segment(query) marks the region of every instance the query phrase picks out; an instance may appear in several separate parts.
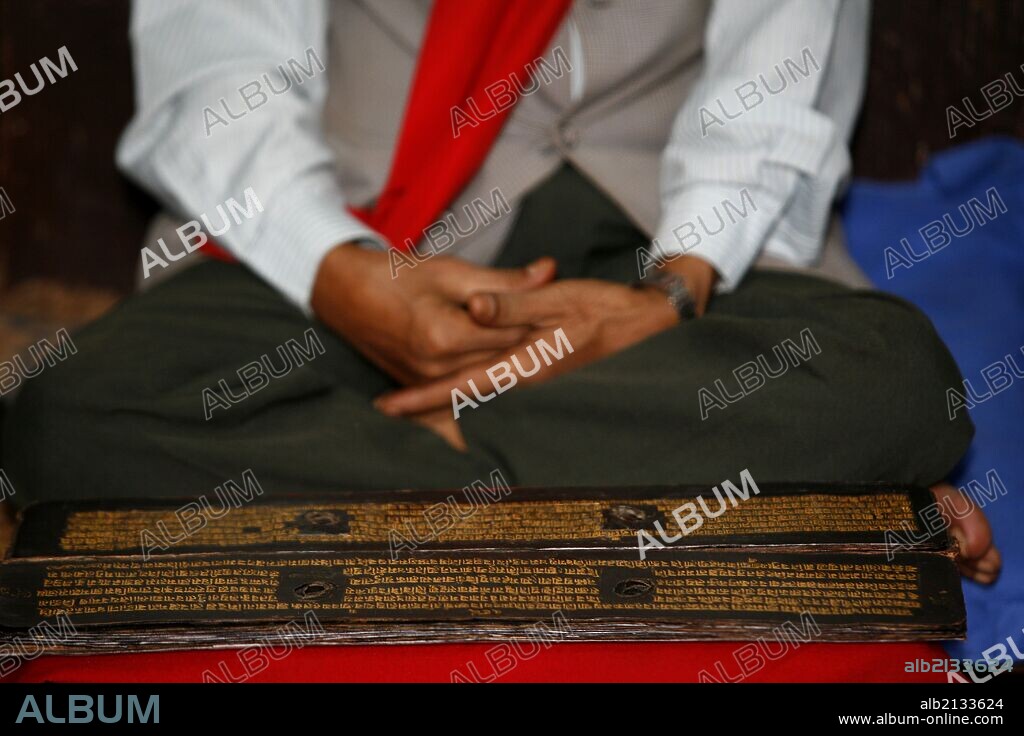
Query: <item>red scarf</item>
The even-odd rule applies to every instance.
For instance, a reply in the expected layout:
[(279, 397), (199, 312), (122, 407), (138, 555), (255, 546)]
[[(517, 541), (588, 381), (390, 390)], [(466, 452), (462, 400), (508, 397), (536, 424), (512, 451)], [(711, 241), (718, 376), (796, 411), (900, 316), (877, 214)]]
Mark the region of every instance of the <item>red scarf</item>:
[[(524, 81), (531, 70), (529, 65), (544, 53), (573, 0), (434, 0), (389, 176), (373, 207), (351, 211), (398, 249), (404, 250), (421, 239), (426, 228), (433, 224), (476, 174), (515, 105), (510, 105), (484, 120), (460, 127), (458, 137), (453, 134), (453, 107), (465, 112), (471, 99), (476, 109), (487, 108), (487, 87), (516, 77)], [(231, 256), (211, 242), (202, 251), (221, 260), (233, 260)]]

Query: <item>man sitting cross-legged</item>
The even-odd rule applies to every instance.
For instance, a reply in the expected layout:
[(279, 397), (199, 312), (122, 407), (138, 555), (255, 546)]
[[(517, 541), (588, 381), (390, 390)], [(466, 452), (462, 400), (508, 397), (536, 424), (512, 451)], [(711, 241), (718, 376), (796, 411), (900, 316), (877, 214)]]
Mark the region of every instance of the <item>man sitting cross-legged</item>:
[[(948, 419), (945, 390), (962, 385), (958, 369), (927, 318), (901, 299), (871, 290), (845, 253), (833, 203), (849, 173), (848, 141), (863, 85), (869, 8), (866, 1), (764, 0), (469, 3), (458, 0), (176, 2), (136, 0), (133, 21), (139, 108), (118, 149), (119, 165), (175, 213), (180, 243), (194, 251), (198, 221), (237, 262), (202, 261), (130, 300), (74, 337), (78, 354), (26, 382), (5, 426), (3, 464), (23, 498), (179, 496), (202, 492), (251, 468), (268, 492), (460, 487), (499, 468), (510, 483), (535, 486), (714, 483), (747, 469), (757, 481), (910, 482), (957, 494), (943, 482), (969, 445), (974, 430), (966, 414)], [(985, 582), (997, 575), (1000, 560), (981, 512), (953, 521), (968, 575)], [(173, 231), (143, 254), (147, 275), (159, 251), (171, 261), (202, 256), (172, 251)], [(492, 368), (515, 364), (517, 384), (491, 392)], [(219, 205), (245, 193), (246, 217), (230, 221)], [(559, 358), (534, 362), (530, 349), (540, 341), (559, 346)], [(306, 339), (307, 358), (289, 363), (287, 346)]]

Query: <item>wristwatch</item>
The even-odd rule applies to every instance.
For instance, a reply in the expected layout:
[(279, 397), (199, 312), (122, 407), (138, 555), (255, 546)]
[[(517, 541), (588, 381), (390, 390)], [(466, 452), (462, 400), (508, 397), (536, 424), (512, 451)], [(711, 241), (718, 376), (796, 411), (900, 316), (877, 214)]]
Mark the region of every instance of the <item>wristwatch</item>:
[(696, 315), (696, 303), (683, 278), (677, 274), (667, 271), (660, 271), (650, 276), (631, 283), (634, 288), (653, 287), (663, 292), (666, 296), (669, 303), (683, 321), (693, 319)]

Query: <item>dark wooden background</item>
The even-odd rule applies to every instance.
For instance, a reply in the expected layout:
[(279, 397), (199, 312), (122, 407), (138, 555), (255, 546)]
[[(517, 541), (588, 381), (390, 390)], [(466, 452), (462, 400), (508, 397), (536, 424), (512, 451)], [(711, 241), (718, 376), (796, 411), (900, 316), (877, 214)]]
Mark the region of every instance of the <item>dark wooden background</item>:
[[(113, 164), (114, 145), (132, 110), (132, 82), (127, 34), (128, 0), (0, 0), (0, 79), (8, 79), (45, 55), (55, 60), (58, 47), (67, 45), (80, 69), (0, 116), (0, 182), (18, 211), (0, 222), (0, 291), (29, 278), (52, 278), (68, 284), (100, 287), (126, 294), (131, 288), (144, 227), (155, 205), (118, 175)], [(856, 176), (885, 179), (912, 178), (930, 153), (983, 135), (1006, 134), (1024, 138), (1024, 100), (1019, 100), (971, 129), (960, 128), (954, 142), (949, 140), (945, 108), (967, 96), (980, 106), (980, 87), (1010, 71), (1024, 84), (1024, 0), (875, 0), (872, 27), (871, 64), (865, 105), (853, 146)]]

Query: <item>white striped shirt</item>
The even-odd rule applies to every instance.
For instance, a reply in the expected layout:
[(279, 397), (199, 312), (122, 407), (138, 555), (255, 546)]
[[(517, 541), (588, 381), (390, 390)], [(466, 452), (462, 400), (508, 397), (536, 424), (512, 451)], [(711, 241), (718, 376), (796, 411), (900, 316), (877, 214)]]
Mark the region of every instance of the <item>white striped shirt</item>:
[[(137, 111), (118, 147), (118, 165), (170, 209), (194, 218), (247, 189), (274, 193), (273, 202), (258, 216), (227, 231), (217, 240), (307, 311), (319, 260), (338, 243), (354, 240), (384, 241), (347, 212), (320, 123), (328, 80), (319, 73), (268, 102), (268, 109), (231, 123), (231, 128), (208, 137), (203, 110), (221, 98), (238, 99), (238, 89), (287, 58), (307, 61), (307, 49), (327, 49), (328, 0), (135, 0), (131, 28), (135, 57)], [(661, 181), (661, 224), (655, 238), (663, 255), (683, 251), (687, 242), (680, 228), (728, 200), (742, 207), (736, 193), (745, 190), (757, 209), (703, 240), (693, 254), (710, 261), (722, 277), (719, 289), (733, 289), (760, 253), (806, 266), (819, 256), (832, 202), (849, 174), (848, 140), (859, 104), (866, 61), (869, 0), (715, 0), (705, 33), (705, 61), (701, 79), (680, 112), (663, 155)], [(570, 26), (573, 96), (585, 86), (582, 41)]]

